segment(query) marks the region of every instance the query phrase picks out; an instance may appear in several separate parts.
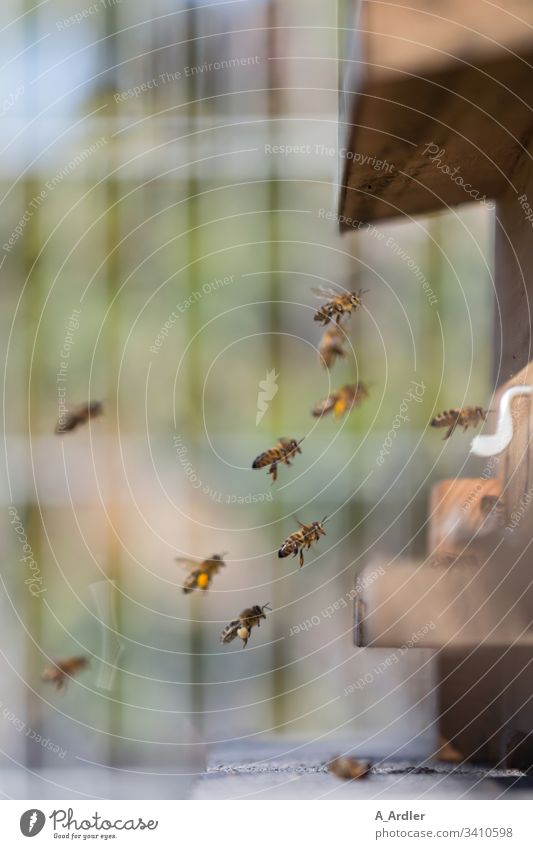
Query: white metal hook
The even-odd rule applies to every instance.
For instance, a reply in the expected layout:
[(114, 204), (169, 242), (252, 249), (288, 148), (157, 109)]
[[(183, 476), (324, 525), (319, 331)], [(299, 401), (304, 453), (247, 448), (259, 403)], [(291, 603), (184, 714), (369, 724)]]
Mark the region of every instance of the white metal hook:
[(499, 454), (506, 449), (512, 440), (513, 432), (513, 422), (511, 408), (512, 402), (514, 398), (522, 395), (531, 395), (533, 391), (532, 386), (522, 385), (510, 387), (501, 395), (496, 433), (488, 435), (478, 435), (472, 440), (470, 452), (481, 457), (490, 457)]

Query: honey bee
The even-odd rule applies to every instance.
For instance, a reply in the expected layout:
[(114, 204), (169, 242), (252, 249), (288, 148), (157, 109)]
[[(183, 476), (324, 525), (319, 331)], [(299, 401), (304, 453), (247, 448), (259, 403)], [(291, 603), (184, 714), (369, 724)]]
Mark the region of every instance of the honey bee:
[(299, 559), (300, 567), (304, 566), (304, 550), (309, 549), (313, 543), (318, 542), (321, 535), (327, 535), (323, 527), (327, 517), (324, 517), (320, 522), (316, 521), (306, 524), (296, 520), (300, 526), (299, 530), (295, 532), (286, 539), (281, 546), (278, 552), (278, 557), (283, 558), (292, 554), (295, 558), (299, 553)]
[(67, 411), (65, 415), (61, 415), (55, 429), (55, 433), (59, 434), (76, 429), (80, 425), (86, 423), (90, 418), (97, 417), (103, 414), (103, 404), (99, 401), (92, 401), (78, 405), (69, 411)]
[(229, 623), (223, 630), (220, 637), (220, 642), (224, 644), (230, 643), (238, 636), (243, 642), (243, 648), (245, 648), (250, 637), (253, 626), (260, 627), (260, 621), (266, 618), (265, 610), (271, 610), (269, 602), (263, 606), (255, 605), (242, 611), (237, 619)]
[(337, 358), (343, 358), (347, 355), (344, 347), (346, 343), (346, 336), (338, 326), (334, 325), (333, 327), (326, 328), (320, 341), (318, 349), (320, 362), (324, 368), (331, 368), (334, 364)]
[(462, 408), (456, 408), (440, 413), (431, 420), (431, 426), (436, 428), (447, 427), (448, 430), (444, 438), (446, 441), (452, 434), (457, 426), (462, 426), (465, 431), (471, 426), (476, 426), (485, 421), (489, 411), (484, 409), (480, 406), (470, 406)]
[(88, 666), (89, 661), (86, 657), (80, 656), (66, 659), (62, 661), (57, 661), (45, 669), (42, 674), (42, 681), (51, 682), (55, 686), (58, 691), (66, 687), (67, 679), (72, 677)]
[(337, 777), (344, 780), (355, 780), (364, 778), (369, 774), (371, 766), (369, 762), (359, 761), (352, 757), (340, 756), (332, 760), (329, 764), (328, 771)]
[(220, 568), (225, 566), (224, 558), (227, 553), (220, 554), (215, 554), (201, 562), (182, 558), (175, 558), (176, 562), (181, 562), (192, 570), (184, 581), (183, 588), (184, 595), (196, 589), (208, 590), (213, 576), (219, 572)]
[(285, 464), (291, 466), (290, 460), (298, 453), (302, 453), (299, 446), (303, 440), (298, 441), (294, 439), (279, 438), (277, 444), (272, 448), (258, 455), (253, 462), (252, 469), (258, 469), (270, 466), (268, 472), (272, 477), (274, 483), (277, 479), (277, 467), (280, 462)]
[(320, 401), (313, 407), (311, 412), (314, 417), (320, 417), (334, 411), (336, 418), (349, 412), (360, 404), (370, 394), (365, 383), (359, 383), (346, 385), (339, 389)]
[(344, 317), (349, 317), (362, 303), (362, 296), (368, 290), (363, 290), (339, 293), (329, 289), (323, 288), (317, 290), (313, 290), (318, 296), (330, 298), (317, 311), (314, 316), (314, 320), (326, 325), (334, 319), (338, 325)]

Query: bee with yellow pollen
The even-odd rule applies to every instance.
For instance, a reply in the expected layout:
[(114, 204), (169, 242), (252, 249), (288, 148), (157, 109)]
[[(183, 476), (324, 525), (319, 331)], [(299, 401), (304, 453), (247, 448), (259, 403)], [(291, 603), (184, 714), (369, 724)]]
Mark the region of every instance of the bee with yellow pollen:
[(361, 382), (354, 384), (348, 384), (333, 392), (328, 396), (315, 404), (311, 411), (313, 416), (319, 418), (333, 411), (337, 418), (349, 412), (353, 409), (358, 406), (368, 397), (369, 393), (367, 385)]
[(214, 554), (201, 562), (183, 558), (175, 558), (177, 562), (181, 563), (190, 570), (183, 584), (183, 591), (186, 595), (196, 589), (207, 590), (209, 587), (214, 575), (218, 573), (221, 568), (225, 566), (224, 558), (227, 554), (226, 552), (222, 554)]

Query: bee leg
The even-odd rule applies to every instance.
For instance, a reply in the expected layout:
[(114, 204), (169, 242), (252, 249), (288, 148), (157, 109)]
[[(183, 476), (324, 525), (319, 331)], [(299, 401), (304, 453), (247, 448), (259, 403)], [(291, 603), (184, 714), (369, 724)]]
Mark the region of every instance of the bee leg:
[(275, 463), (271, 465), (269, 472), (271, 475), (274, 483), (277, 479), (277, 464)]
[(304, 564), (304, 562), (303, 547), (300, 551), (299, 562), (301, 568)]
[(458, 422), (456, 420), (449, 428), (443, 440), (447, 440), (453, 433), (457, 426)]

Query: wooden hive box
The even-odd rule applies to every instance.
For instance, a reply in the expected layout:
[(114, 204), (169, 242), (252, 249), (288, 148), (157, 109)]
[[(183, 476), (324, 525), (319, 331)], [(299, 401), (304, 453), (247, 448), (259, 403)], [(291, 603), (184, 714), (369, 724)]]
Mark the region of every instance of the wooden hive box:
[(518, 387), (509, 405), (510, 423), (507, 437), (479, 444), (487, 459), (487, 473), (478, 479), (449, 480), (438, 483), (428, 497), (430, 520), (427, 556), (419, 561), (390, 557), (380, 578), (359, 592), (355, 607), (355, 641), (361, 647), (401, 647), (430, 618), (434, 624), (417, 645), (435, 649), (438, 693), (437, 721), (440, 736), (472, 760), (527, 768), (533, 765), (533, 687), (530, 683), (533, 660), (533, 536), (530, 507), (533, 502), (532, 411), (528, 387), (533, 385), (530, 302), (533, 291), (533, 126), (533, 5), (515, 0), (499, 6), (475, 0), (467, 4), (452, 0), (430, 4), (416, 0), (408, 7), (394, 0), (386, 3), (362, 2), (352, 20), (353, 49), (348, 64), (342, 185), (339, 197), (339, 222), (344, 233), (357, 228), (384, 219), (406, 219), (474, 201), (495, 205), (495, 320), (492, 351), (494, 398), (484, 434), (500, 433), (500, 412), (508, 389)]

